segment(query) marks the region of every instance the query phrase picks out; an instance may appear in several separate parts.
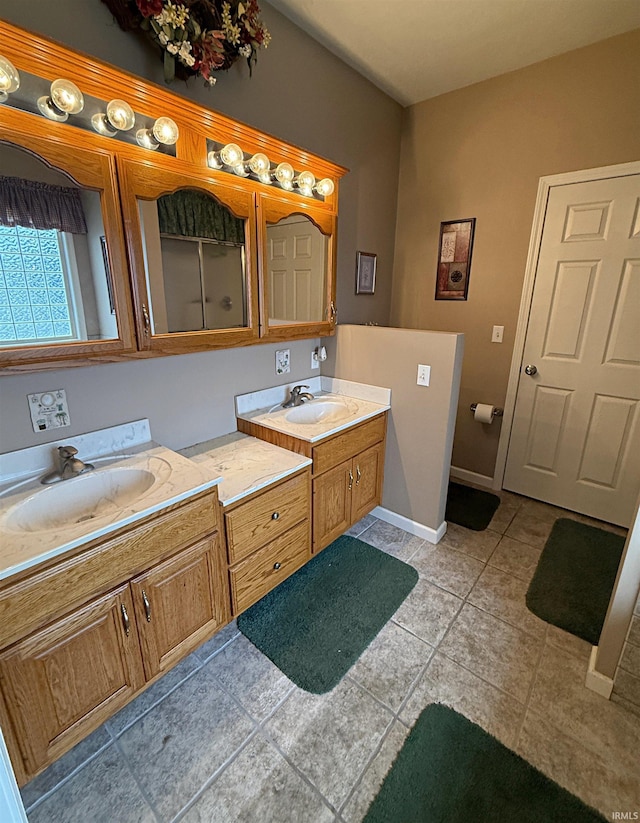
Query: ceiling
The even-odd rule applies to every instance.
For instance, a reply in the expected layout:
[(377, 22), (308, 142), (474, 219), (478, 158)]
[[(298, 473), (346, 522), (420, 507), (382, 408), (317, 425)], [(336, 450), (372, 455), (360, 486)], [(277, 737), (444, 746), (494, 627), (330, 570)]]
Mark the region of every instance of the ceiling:
[(409, 105), (607, 38), (640, 27), (640, 2), (636, 0), (270, 0), (271, 4), (331, 51), (403, 105)]

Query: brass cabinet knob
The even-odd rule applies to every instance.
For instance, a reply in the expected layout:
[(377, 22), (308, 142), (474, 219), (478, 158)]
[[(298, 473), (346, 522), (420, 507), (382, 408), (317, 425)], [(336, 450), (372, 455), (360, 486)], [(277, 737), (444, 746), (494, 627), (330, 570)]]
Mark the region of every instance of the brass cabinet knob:
[(278, 511), (277, 513), (277, 511), (273, 513), (271, 517), (272, 520), (278, 520), (280, 516)]
[(281, 567), (281, 563), (277, 562), (274, 565), (274, 570), (279, 570)]

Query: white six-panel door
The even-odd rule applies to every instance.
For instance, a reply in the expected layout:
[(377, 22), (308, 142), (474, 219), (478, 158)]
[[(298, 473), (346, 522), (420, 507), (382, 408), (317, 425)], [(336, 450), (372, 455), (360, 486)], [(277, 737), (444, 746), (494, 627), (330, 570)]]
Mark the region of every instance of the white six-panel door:
[(504, 480), (504, 488), (620, 525), (629, 525), (640, 487), (640, 174), (551, 187), (549, 193)]

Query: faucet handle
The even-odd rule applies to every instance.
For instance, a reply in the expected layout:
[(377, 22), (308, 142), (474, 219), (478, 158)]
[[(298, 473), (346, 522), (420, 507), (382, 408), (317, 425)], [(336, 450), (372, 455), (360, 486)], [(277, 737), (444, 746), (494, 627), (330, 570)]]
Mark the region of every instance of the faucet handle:
[(302, 389), (309, 389), (309, 386), (305, 384), (300, 384), (302, 385), (295, 385), (291, 390), (292, 393), (297, 392), (295, 393), (299, 393)]
[(58, 449), (59, 455), (61, 459), (69, 459), (74, 457), (78, 452), (78, 451), (74, 446), (70, 445), (59, 446)]

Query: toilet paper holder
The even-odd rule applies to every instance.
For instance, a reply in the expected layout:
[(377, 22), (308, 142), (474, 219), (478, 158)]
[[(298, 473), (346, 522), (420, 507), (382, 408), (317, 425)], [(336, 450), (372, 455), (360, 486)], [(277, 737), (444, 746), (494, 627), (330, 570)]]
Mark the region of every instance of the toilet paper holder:
[[(493, 417), (502, 417), (504, 412), (505, 411), (501, 408), (497, 407), (493, 409)], [(477, 403), (473, 403), (470, 405), (470, 409), (472, 413), (475, 413), (477, 405)]]

